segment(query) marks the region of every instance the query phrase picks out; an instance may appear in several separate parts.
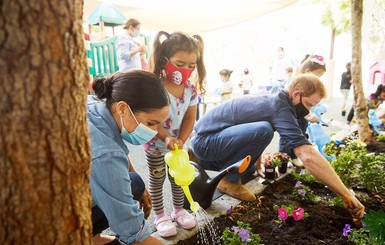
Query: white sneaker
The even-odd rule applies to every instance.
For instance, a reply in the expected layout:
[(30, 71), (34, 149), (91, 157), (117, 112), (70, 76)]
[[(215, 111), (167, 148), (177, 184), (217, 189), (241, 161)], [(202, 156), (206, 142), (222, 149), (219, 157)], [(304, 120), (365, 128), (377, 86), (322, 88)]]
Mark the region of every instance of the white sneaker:
[(294, 159), (292, 159), (291, 162), (296, 166), (301, 168), (305, 166), (304, 165), (300, 159), (296, 158)]

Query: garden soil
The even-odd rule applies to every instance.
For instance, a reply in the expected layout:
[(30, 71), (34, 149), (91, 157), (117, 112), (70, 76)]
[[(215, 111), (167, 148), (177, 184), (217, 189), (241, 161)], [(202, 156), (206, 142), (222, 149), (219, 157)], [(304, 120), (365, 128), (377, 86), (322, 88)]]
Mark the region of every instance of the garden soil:
[[(336, 206), (327, 201), (335, 196), (330, 190), (320, 183), (315, 183), (309, 185), (316, 195), (321, 196), (323, 199), (315, 204), (311, 204), (294, 200), (290, 195), (296, 182), (293, 175), (289, 174), (280, 180), (269, 184), (263, 192), (258, 196), (256, 201), (252, 202), (241, 202), (239, 206), (234, 207), (230, 213), (221, 216), (214, 219), (216, 227), (217, 225), (219, 237), (223, 232), (226, 227), (231, 227), (236, 225), (236, 221), (241, 221), (250, 224), (253, 233), (259, 234), (262, 237), (261, 244), (271, 245), (275, 244), (280, 245), (286, 244), (305, 245), (330, 244), (353, 244), (347, 238), (343, 236), (343, 229), (346, 224), (350, 224), (352, 228), (356, 227), (350, 214), (342, 207)], [(292, 203), (295, 208), (302, 207), (309, 216), (299, 221), (294, 221), (281, 224), (277, 223), (278, 217), (277, 212), (273, 208), (274, 205), (287, 205)], [(355, 190), (356, 194), (360, 200), (366, 207), (366, 211), (371, 210), (385, 210), (385, 192), (368, 194), (364, 188), (360, 190)], [(202, 244), (198, 235), (196, 235), (188, 239), (177, 243), (178, 244)]]

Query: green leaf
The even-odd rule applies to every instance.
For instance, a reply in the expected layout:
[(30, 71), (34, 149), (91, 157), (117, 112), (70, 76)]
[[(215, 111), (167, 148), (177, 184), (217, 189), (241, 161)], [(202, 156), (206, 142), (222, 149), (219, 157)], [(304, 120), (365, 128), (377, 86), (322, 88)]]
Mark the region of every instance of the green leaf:
[(381, 210), (377, 211), (371, 210), (366, 214), (364, 216), (363, 222), (365, 225), (363, 229), (368, 232), (370, 237), (379, 244), (384, 244), (385, 242), (385, 212)]

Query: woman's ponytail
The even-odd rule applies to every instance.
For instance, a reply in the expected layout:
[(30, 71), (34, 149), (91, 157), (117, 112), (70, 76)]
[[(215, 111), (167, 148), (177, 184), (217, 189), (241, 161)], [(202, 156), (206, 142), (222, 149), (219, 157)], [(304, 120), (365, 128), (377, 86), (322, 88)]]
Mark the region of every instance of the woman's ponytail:
[(108, 78), (107, 78), (101, 77), (103, 78), (96, 78), (93, 82), (92, 86), (96, 96), (100, 99), (106, 99), (111, 98), (113, 78), (112, 77)]

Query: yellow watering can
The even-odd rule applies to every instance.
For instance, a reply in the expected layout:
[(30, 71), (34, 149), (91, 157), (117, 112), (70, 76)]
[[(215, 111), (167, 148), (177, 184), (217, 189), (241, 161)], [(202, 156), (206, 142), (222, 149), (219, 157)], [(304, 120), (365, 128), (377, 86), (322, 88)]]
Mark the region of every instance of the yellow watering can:
[(178, 145), (174, 144), (174, 150), (170, 151), (166, 154), (164, 158), (169, 168), (169, 173), (174, 179), (176, 184), (180, 186), (183, 190), (190, 204), (190, 210), (194, 211), (194, 212), (198, 211), (199, 207), (199, 203), (193, 200), (190, 191), (189, 186), (193, 181), (195, 177), (195, 167), (190, 164), (189, 159), (188, 153), (182, 149), (178, 149)]

